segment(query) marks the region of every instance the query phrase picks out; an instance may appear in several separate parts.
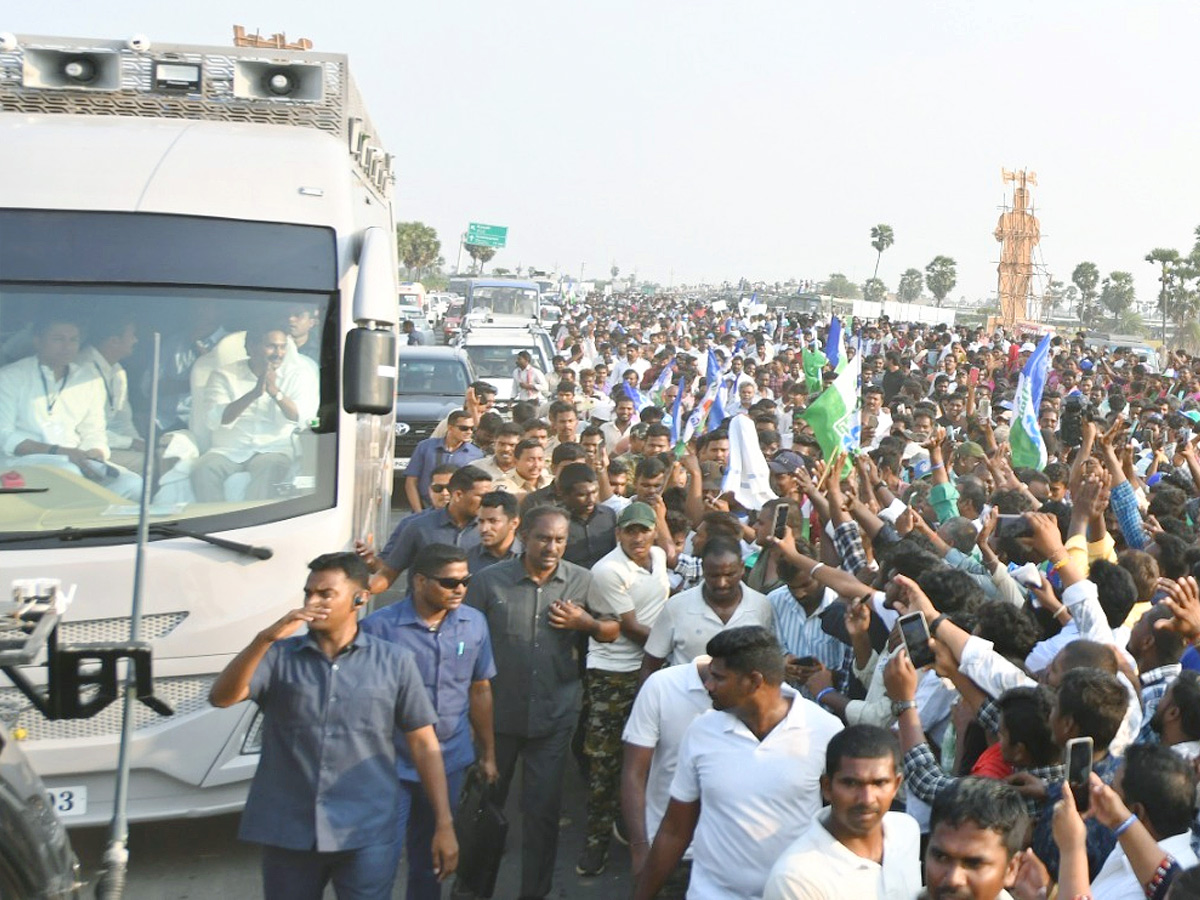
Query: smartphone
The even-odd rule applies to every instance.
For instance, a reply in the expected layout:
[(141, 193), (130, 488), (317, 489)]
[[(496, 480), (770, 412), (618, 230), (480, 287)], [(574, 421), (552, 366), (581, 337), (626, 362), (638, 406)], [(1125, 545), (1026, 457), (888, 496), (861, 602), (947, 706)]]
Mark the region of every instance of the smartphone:
[(930, 634), (926, 620), (923, 612), (918, 611), (900, 616), (899, 622), (901, 633), (910, 659), (916, 668), (932, 665), (935, 661), (934, 653), (929, 646)]
[(1033, 532), (1031, 522), (1022, 514), (998, 514), (997, 537), (1004, 538), (1016, 538), (1031, 537)]
[(1073, 796), (1076, 809), (1081, 813), (1086, 812), (1090, 805), (1090, 776), (1092, 771), (1093, 749), (1093, 740), (1090, 736), (1068, 739), (1064, 752), (1064, 759), (1066, 771), (1066, 778)]
[(815, 657), (811, 656), (803, 656), (795, 659), (796, 664), (803, 667), (815, 667), (819, 664), (819, 660)]
[(977, 367), (970, 367), (968, 375), (968, 385), (976, 385), (979, 383), (980, 375), (980, 369)]
[(781, 503), (774, 508), (773, 531), (774, 536), (778, 539), (783, 539), (786, 530), (789, 508), (786, 503)]

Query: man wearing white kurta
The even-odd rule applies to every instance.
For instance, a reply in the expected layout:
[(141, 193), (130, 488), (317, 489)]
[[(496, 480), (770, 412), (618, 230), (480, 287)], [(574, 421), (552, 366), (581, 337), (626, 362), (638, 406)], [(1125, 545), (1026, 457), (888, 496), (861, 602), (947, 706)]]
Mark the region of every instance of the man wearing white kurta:
[(688, 892), (688, 900), (755, 900), (762, 897), (769, 869), (788, 845), (811, 823), (821, 806), (820, 781), (828, 742), (843, 726), (839, 720), (783, 685), (783, 653), (771, 630), (757, 626), (724, 630), (712, 638), (707, 648), (712, 658), (706, 683), (715, 710), (696, 719), (685, 732), (670, 793), (671, 800), (633, 894), (635, 900), (651, 900), (692, 842), (693, 866)]
[(280, 329), (259, 330), (249, 329), (245, 339), (248, 358), (217, 369), (210, 375), (205, 391), (213, 447), (198, 459), (190, 477), (198, 502), (225, 501), (225, 480), (237, 472), (248, 471), (251, 480), (244, 493), (245, 500), (271, 500), (277, 485), (285, 481), (296, 454), (293, 437), (316, 415), (319, 399), (319, 378), (313, 367), (298, 360), (287, 361), (288, 336)]
[(126, 498), (136, 498), (141, 492), (142, 478), (108, 462), (110, 451), (106, 431), (104, 384), (97, 378), (95, 370), (79, 365), (81, 330), (76, 322), (50, 317), (36, 327), (33, 338), (35, 354), (0, 369), (0, 448), (4, 464), (19, 467), (51, 467), (65, 470), (101, 484), (109, 490)]

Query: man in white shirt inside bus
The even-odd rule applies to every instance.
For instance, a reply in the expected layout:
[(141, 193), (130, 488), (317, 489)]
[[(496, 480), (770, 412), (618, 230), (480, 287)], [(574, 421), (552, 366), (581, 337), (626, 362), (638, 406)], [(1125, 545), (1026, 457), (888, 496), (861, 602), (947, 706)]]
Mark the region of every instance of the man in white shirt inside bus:
[(237, 472), (247, 471), (252, 478), (244, 493), (245, 500), (266, 500), (274, 496), (275, 485), (285, 481), (295, 456), (294, 437), (316, 414), (319, 400), (319, 378), (312, 366), (285, 362), (288, 350), (287, 332), (273, 327), (248, 328), (245, 339), (248, 357), (213, 371), (205, 388), (213, 447), (198, 459), (190, 477), (198, 502), (225, 501), (225, 480)]
[(66, 316), (51, 314), (36, 324), (33, 332), (34, 354), (0, 369), (0, 448), (7, 465), (61, 468), (101, 484), (114, 493), (132, 499), (140, 495), (142, 479), (130, 471), (110, 464), (106, 428), (104, 387), (94, 371), (78, 364), (82, 335), (80, 325)]

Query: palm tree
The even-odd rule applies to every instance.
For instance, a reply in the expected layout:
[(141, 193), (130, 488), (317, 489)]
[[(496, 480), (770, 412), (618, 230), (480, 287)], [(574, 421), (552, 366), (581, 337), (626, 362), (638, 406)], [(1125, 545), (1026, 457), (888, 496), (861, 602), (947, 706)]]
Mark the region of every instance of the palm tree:
[(924, 277), (918, 269), (910, 268), (902, 274), (899, 284), (898, 293), (901, 302), (914, 303), (920, 298), (924, 283)]
[(892, 227), (886, 224), (879, 224), (871, 228), (871, 245), (877, 252), (877, 258), (873, 275), (872, 280), (877, 279), (879, 266), (883, 252), (894, 244), (894, 233)]
[(1078, 264), (1072, 272), (1072, 280), (1079, 292), (1079, 316), (1082, 323), (1087, 326), (1093, 324), (1097, 316), (1096, 302), (1098, 294), (1096, 289), (1100, 279), (1099, 269), (1094, 263), (1086, 261)]
[(1162, 319), (1162, 333), (1161, 338), (1165, 346), (1166, 343), (1166, 325), (1168, 313), (1168, 297), (1173, 281), (1172, 270), (1176, 268), (1180, 261), (1180, 255), (1177, 250), (1166, 248), (1156, 248), (1145, 256), (1145, 261), (1160, 266), (1160, 297), (1159, 302)]
[(422, 270), (433, 265), (439, 257), (441, 246), (436, 230), (427, 224), (417, 221), (397, 223), (396, 228), (397, 248), (399, 257), (411, 275), (415, 273), (419, 277)]
[(941, 307), (944, 298), (956, 286), (956, 263), (954, 259), (943, 255), (938, 255), (927, 265), (925, 281), (928, 288), (935, 298), (937, 307)]

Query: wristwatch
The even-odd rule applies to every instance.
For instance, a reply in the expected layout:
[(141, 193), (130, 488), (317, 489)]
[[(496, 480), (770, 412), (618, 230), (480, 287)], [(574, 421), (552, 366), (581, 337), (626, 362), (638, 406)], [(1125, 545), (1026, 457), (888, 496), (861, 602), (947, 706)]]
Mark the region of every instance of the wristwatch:
[(917, 707), (915, 700), (905, 700), (901, 701), (892, 701), (891, 706), (891, 710), (894, 717), (898, 718), (906, 709), (916, 709)]

